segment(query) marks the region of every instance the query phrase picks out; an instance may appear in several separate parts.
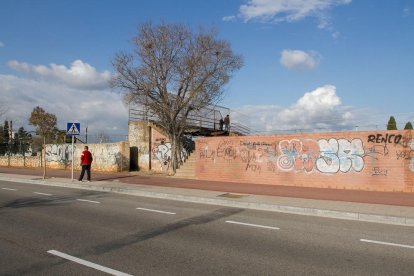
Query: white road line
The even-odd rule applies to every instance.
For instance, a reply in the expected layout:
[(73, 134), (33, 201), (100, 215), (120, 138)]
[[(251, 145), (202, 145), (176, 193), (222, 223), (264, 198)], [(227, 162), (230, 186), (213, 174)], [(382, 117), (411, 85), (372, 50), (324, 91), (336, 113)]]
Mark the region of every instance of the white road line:
[(41, 195), (52, 196), (52, 194), (43, 193), (39, 192), (32, 192), (35, 194)]
[(6, 188), (1, 188), (4, 190), (15, 191), (18, 189)]
[(81, 199), (75, 199), (78, 201), (86, 202), (99, 204), (101, 202), (96, 201)]
[(163, 211), (151, 209), (141, 208), (137, 208), (135, 209), (141, 210), (160, 213), (174, 215), (177, 213)]
[(82, 265), (101, 271), (112, 275), (121, 276), (132, 276), (131, 274), (127, 274), (110, 268), (93, 263), (73, 256), (54, 250), (48, 250), (47, 253), (63, 258)]
[(414, 249), (414, 246), (402, 244), (392, 243), (379, 241), (363, 239), (360, 239), (361, 242), (373, 243), (377, 244), (386, 245), (392, 246), (401, 247), (407, 248)]
[(255, 227), (262, 228), (277, 230), (280, 230), (280, 228), (276, 227), (260, 225), (247, 223), (240, 222), (234, 221), (226, 221), (226, 223), (237, 224), (242, 225)]

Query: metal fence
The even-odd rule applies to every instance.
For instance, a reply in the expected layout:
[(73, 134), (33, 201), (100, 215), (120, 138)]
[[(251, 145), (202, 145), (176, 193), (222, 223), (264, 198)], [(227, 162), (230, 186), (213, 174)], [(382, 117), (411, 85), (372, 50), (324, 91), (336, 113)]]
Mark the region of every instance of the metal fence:
[[(219, 121), (231, 112), (229, 108), (218, 106), (211, 107), (207, 107), (197, 111), (190, 112), (187, 118), (187, 128), (207, 129), (212, 131), (216, 130), (220, 130)], [(160, 120), (158, 116), (142, 107), (138, 106), (132, 107), (130, 105), (129, 112), (129, 121), (146, 121), (159, 122)], [(244, 135), (248, 135), (250, 132), (250, 128), (242, 123), (236, 122), (230, 123), (230, 131)]]

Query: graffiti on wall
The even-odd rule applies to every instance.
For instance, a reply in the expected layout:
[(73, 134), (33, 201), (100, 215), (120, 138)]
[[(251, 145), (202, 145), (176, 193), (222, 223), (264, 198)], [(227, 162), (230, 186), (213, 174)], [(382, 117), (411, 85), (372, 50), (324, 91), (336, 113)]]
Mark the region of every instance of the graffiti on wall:
[(412, 136), (406, 137), (400, 134), (388, 134), (390, 133), (383, 134), (377, 133), (379, 134), (372, 134), (368, 135), (367, 143), (371, 144), (369, 150), (369, 154), (368, 154), (371, 158), (371, 164), (373, 168), (373, 172), (372, 175), (387, 175), (387, 170), (377, 167), (375, 162), (378, 158), (378, 155), (388, 156), (389, 152), (388, 145), (392, 144), (396, 147), (395, 153), (397, 160), (403, 159), (408, 160), (408, 167), (411, 172), (414, 172), (414, 139), (410, 137)]
[(294, 170), (295, 171), (300, 171), (311, 172), (314, 168), (314, 164), (319, 156), (319, 145), (313, 140), (303, 140), (293, 139), (289, 141), (285, 140), (279, 142), (279, 150), (281, 154), (278, 159), (277, 165), (281, 170), (288, 171)]
[(328, 140), (322, 139), (318, 141), (319, 146), (320, 150), (320, 157), (317, 159), (316, 164), (318, 170), (323, 173), (336, 173), (340, 171), (345, 173), (351, 170), (358, 172), (362, 171), (364, 167), (364, 161), (363, 157), (365, 152), (363, 146), (362, 139), (354, 139), (350, 141), (345, 139), (332, 139), (334, 138)]
[[(152, 152), (154, 158), (159, 161), (161, 168), (161, 170), (165, 172), (169, 170), (170, 169), (172, 154), (171, 148), (171, 144), (170, 142), (166, 142), (166, 138), (158, 138), (154, 144)], [(183, 161), (188, 157), (188, 152), (184, 149), (182, 149), (181, 154), (180, 153), (182, 162)]]
[[(95, 148), (91, 150), (94, 159), (94, 163), (99, 164), (114, 165), (118, 165), (122, 163), (122, 158), (121, 153), (120, 153), (118, 148), (117, 148), (114, 143), (114, 146), (107, 146), (103, 147)], [(112, 144), (108, 144), (106, 145), (110, 145)]]
[(400, 134), (396, 135), (394, 134), (390, 134), (386, 133), (385, 135), (383, 134), (377, 133), (379, 134), (372, 134), (368, 135), (367, 143), (387, 144), (399, 144), (401, 140), (404, 137)]
[(66, 165), (71, 163), (72, 157), (72, 149), (71, 145), (61, 144), (60, 145), (56, 144), (49, 144), (45, 147), (46, 151), (45, 158), (47, 162), (55, 162)]
[(408, 167), (411, 172), (414, 172), (414, 139), (410, 137), (410, 138), (405, 139), (405, 141), (403, 141), (403, 146), (396, 150), (396, 156), (398, 160), (400, 159), (404, 159), (408, 161)]
[(161, 140), (153, 149), (153, 155), (160, 163), (162, 171), (168, 171), (171, 161), (171, 145), (169, 142), (165, 142), (165, 140)]
[[(294, 139), (269, 142), (268, 141), (236, 140), (225, 138), (213, 144), (203, 139), (199, 140), (198, 154), (200, 159), (208, 159), (215, 163), (221, 160), (227, 163), (242, 163), (244, 170), (259, 173), (263, 171), (280, 172), (295, 172), (331, 174), (342, 173), (357, 173), (362, 172), (368, 163), (372, 175), (384, 177), (388, 175), (390, 168), (383, 167), (383, 159), (387, 158), (406, 159), (410, 171), (414, 172), (414, 139), (398, 134), (379, 133), (366, 135), (365, 146), (363, 139), (357, 138), (352, 139), (332, 138), (315, 140), (311, 139)], [(159, 158), (169, 161), (163, 152), (168, 152), (168, 148), (160, 150)]]

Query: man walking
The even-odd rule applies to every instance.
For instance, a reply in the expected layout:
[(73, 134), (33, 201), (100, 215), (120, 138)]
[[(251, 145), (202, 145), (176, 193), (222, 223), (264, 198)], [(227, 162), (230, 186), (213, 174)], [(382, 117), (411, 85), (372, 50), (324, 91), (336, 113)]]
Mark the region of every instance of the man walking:
[(86, 170), (87, 173), (87, 177), (88, 183), (91, 179), (91, 166), (93, 159), (91, 152), (88, 150), (88, 146), (85, 146), (80, 158), (80, 162), (82, 167), (82, 170), (80, 175), (78, 181), (82, 181), (83, 178)]
[(230, 130), (230, 119), (229, 115), (226, 115), (225, 119), (224, 117), (224, 121), (225, 131), (229, 132)]

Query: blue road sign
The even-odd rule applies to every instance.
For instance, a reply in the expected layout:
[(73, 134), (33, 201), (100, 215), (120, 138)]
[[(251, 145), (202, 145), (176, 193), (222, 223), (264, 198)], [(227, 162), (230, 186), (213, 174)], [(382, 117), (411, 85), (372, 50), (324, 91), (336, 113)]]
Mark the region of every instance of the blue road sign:
[(80, 123), (78, 123), (68, 122), (67, 125), (67, 135), (73, 136), (74, 135), (80, 135)]

